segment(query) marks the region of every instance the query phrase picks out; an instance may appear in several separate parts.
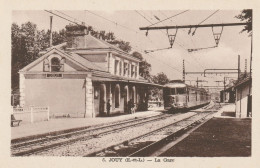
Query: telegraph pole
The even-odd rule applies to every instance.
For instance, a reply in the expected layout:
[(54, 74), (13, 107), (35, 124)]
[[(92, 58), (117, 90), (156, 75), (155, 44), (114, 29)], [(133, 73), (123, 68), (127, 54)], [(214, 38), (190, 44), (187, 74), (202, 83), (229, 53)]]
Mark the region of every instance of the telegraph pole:
[(238, 78), (239, 80), (240, 72), (240, 55), (238, 55)]
[(226, 83), (225, 80), (225, 76), (224, 78), (224, 88), (223, 92), (224, 100), (223, 98), (224, 103), (223, 101), (224, 104), (226, 98), (225, 93), (225, 87)]
[(183, 81), (185, 84), (185, 60), (183, 60)]
[(52, 22), (53, 16), (50, 16), (50, 47), (52, 47)]

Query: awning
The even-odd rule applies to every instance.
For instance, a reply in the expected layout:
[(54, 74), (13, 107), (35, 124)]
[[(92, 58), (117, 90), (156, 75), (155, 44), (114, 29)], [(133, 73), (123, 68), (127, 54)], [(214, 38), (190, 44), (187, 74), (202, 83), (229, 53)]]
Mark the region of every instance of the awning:
[(127, 83), (140, 84), (152, 86), (159, 87), (163, 87), (163, 85), (155, 84), (156, 83), (151, 83), (144, 81), (139, 80), (135, 80), (119, 79), (108, 78), (102, 77), (93, 76), (91, 77), (92, 81), (97, 82), (120, 82)]

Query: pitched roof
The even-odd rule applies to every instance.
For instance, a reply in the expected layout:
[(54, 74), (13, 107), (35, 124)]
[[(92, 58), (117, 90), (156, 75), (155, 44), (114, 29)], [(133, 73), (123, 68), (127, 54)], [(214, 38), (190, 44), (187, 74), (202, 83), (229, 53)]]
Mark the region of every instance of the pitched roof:
[(20, 72), (24, 71), (28, 71), (29, 70), (36, 65), (42, 61), (47, 57), (52, 54), (55, 53), (59, 54), (72, 61), (72, 62), (86, 70), (92, 70), (103, 71), (105, 70), (95, 64), (74, 53), (67, 53), (62, 50), (56, 48), (52, 48), (52, 49), (48, 51), (43, 55), (36, 60), (26, 66), (20, 70)]
[[(136, 59), (140, 61), (140, 59), (132, 56), (132, 55), (115, 46), (116, 45), (113, 45), (103, 40), (97, 38), (89, 34), (87, 35), (85, 35), (85, 39), (84, 42), (86, 47), (82, 48), (76, 48), (79, 49), (88, 49), (86, 50), (95, 49), (111, 49), (120, 53), (128, 56), (129, 57)], [(82, 42), (84, 41), (80, 41), (78, 42)], [(82, 46), (81, 44), (80, 46)]]
[(237, 87), (248, 82), (252, 82), (252, 78), (249, 76), (247, 76), (247, 77), (239, 79), (236, 83), (234, 87)]
[(76, 61), (81, 63), (88, 68), (94, 70), (104, 71), (106, 70), (101, 67), (90, 61), (89, 61), (81, 56), (75, 53), (71, 52), (72, 53), (68, 53), (72, 59), (76, 60)]

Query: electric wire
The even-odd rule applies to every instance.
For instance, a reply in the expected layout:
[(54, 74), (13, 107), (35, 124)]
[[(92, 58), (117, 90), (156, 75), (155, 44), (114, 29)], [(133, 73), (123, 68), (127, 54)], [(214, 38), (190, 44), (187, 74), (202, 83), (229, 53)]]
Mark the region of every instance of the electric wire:
[(136, 33), (140, 33), (135, 30), (131, 29), (128, 27), (120, 24), (112, 20), (106, 18), (100, 15), (95, 13), (88, 10), (85, 10), (88, 12), (103, 19), (108, 21), (116, 25), (116, 26), (120, 26), (124, 28), (132, 31)]
[(179, 13), (167, 18), (160, 21), (152, 24), (146, 27), (150, 27), (157, 24), (165, 21), (172, 18), (182, 14), (190, 10), (186, 10), (184, 11)]
[(71, 20), (57, 14), (52, 12), (52, 11), (47, 10), (43, 10), (54, 15), (58, 17), (68, 21), (75, 24), (81, 26), (85, 26), (74, 21), (71, 21)]
[[(145, 19), (147, 21), (152, 24), (154, 24), (149, 20), (144, 16), (144, 15), (139, 12), (140, 11), (135, 10), (135, 12)], [(184, 45), (182, 45), (175, 41), (177, 44), (185, 50), (187, 50), (182, 46)], [(163, 30), (159, 30), (163, 33), (161, 34), (165, 34), (167, 37), (168, 39), (168, 34), (163, 32), (161, 31)]]
[(89, 13), (105, 20), (116, 25), (117, 26), (123, 27), (124, 29), (137, 33), (135, 34), (140, 34), (148, 38), (151, 43), (152, 43), (152, 40), (148, 37), (141, 33), (135, 30), (123, 25), (118, 23), (115, 21), (108, 19), (105, 17), (95, 13), (88, 10), (84, 10)]
[[(201, 66), (204, 70), (205, 68), (205, 67), (201, 65), (195, 57), (190, 57), (195, 61), (196, 61), (199, 66), (200, 64), (200, 68)], [(161, 11), (159, 11), (160, 13), (166, 17), (168, 17), (166, 14)], [(196, 48), (194, 43), (191, 37), (192, 36), (189, 36), (191, 40), (194, 47), (195, 48)], [(185, 30), (181, 29), (183, 32), (187, 32)], [(173, 23), (174, 23), (171, 19), (169, 20)], [(188, 61), (187, 61), (188, 63), (190, 62)]]
[(197, 25), (200, 25), (201, 24), (212, 16), (220, 10), (217, 10), (214, 12), (202, 21)]
[(66, 16), (70, 18), (78, 21), (85, 24), (86, 23), (82, 21), (70, 16), (70, 15), (67, 14), (63, 12), (56, 10), (55, 11)]
[[(153, 56), (150, 58), (156, 59), (154, 60), (159, 60), (162, 64), (166, 65), (174, 70), (179, 72), (181, 73), (183, 72), (179, 70), (171, 65), (168, 64), (164, 62), (159, 59), (157, 59), (155, 55), (151, 54), (148, 55)], [(77, 25), (81, 25), (77, 23), (78, 22), (72, 21), (70, 20), (57, 14), (52, 12), (52, 11), (45, 10), (45, 11), (54, 15), (68, 21)], [(66, 14), (62, 12), (58, 12), (66, 16), (75, 20), (77, 20), (83, 23), (85, 23), (81, 21)], [(141, 52), (146, 55), (148, 54), (146, 53), (142, 51)], [(115, 23), (117, 23), (110, 20), (108, 21)], [(101, 17), (104, 19), (109, 20), (104, 17)], [(127, 27), (122, 25), (121, 25), (121, 27)], [(132, 30), (128, 28), (128, 30), (134, 31)], [(146, 20), (150, 22), (148, 19)], [(140, 52), (139, 48), (138, 51)], [(189, 75), (188, 75), (188, 76), (192, 77)], [(153, 43), (152, 40), (151, 42)], [(118, 23), (117, 25), (119, 25)], [(139, 33), (138, 31), (137, 33)], [(135, 48), (134, 46), (133, 48)]]

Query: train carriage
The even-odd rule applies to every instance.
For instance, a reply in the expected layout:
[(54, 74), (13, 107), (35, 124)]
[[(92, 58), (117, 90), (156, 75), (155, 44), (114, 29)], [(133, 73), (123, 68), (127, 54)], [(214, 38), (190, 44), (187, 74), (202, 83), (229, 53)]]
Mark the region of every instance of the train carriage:
[(184, 110), (190, 109), (202, 106), (208, 104), (210, 101), (210, 96), (206, 90), (202, 88), (193, 87), (186, 84), (179, 80), (174, 80), (176, 81), (172, 81), (164, 86), (163, 91), (164, 105), (164, 109), (173, 111)]

